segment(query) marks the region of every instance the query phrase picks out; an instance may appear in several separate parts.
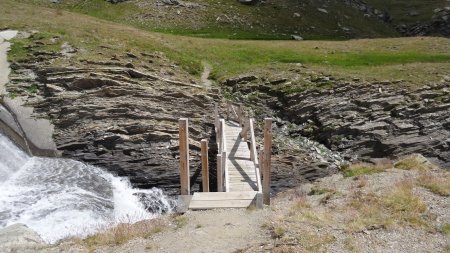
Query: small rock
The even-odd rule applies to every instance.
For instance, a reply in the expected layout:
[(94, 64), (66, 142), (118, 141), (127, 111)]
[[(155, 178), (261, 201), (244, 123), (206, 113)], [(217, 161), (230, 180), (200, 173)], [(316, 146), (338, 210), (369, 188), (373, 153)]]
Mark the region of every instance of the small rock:
[(410, 16), (418, 16), (419, 14), (420, 13), (416, 11), (412, 11), (407, 14)]
[(304, 40), (303, 37), (296, 35), (291, 35), (291, 37), (293, 40), (300, 41)]
[(328, 14), (328, 11), (325, 9), (321, 8), (317, 8), (318, 11), (323, 13)]
[(127, 52), (126, 55), (131, 58), (137, 58), (137, 56), (129, 52)]

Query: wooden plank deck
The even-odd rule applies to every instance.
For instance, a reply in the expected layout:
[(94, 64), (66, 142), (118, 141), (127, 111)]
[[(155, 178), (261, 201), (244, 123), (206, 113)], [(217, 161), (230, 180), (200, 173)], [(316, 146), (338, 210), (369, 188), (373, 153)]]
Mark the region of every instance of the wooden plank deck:
[(240, 133), (243, 129), (236, 123), (228, 120), (225, 124), (225, 130), (227, 153), (228, 178), (229, 178), (228, 184), (230, 192), (243, 191), (257, 191), (257, 183), (254, 164), (250, 159), (250, 151), (247, 143), (241, 138)]
[(237, 123), (230, 121), (226, 121), (224, 130), (226, 139), (227, 165), (227, 180), (228, 192), (195, 192), (189, 205), (189, 209), (193, 210), (221, 208), (245, 208), (255, 204), (258, 192), (257, 181), (254, 163), (250, 159), (250, 151), (247, 143), (239, 136), (242, 129)]
[(255, 203), (255, 200), (257, 192), (251, 191), (249, 192), (195, 192), (189, 205), (189, 209), (194, 210), (212, 209), (219, 208), (246, 208)]

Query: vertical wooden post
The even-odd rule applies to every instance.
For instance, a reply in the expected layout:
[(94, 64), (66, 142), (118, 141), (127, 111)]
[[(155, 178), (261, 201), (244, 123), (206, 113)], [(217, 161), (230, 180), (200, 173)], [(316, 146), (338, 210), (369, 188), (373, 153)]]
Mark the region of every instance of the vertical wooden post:
[(188, 118), (180, 118), (179, 121), (179, 140), (180, 162), (180, 195), (190, 195), (190, 186), (189, 163), (189, 158), (188, 125)]
[(269, 205), (270, 205), (270, 193), (271, 171), (271, 164), (272, 142), (272, 119), (270, 118), (266, 118), (265, 120), (264, 135), (264, 148), (263, 171), (263, 200), (264, 204)]
[(242, 126), (243, 120), (243, 108), (242, 104), (239, 104), (238, 109), (238, 122), (240, 126)]
[(221, 164), (222, 172), (221, 170), (222, 174), (221, 173), (222, 180), (222, 191), (224, 192), (228, 191), (228, 185), (227, 176), (224, 177), (224, 176), (227, 172), (227, 166), (226, 168), (227, 158), (227, 153), (228, 152), (224, 151), (222, 153), (222, 161), (221, 159), (222, 165)]
[(264, 161), (263, 163), (264, 157), (264, 151), (262, 150), (260, 150), (258, 157), (258, 161), (260, 173), (261, 173), (262, 177), (264, 177)]
[(222, 154), (218, 154), (217, 157), (217, 192), (223, 192), (223, 176), (222, 159)]
[(216, 134), (217, 132), (218, 127), (219, 123), (219, 117), (218, 104), (215, 104), (214, 115), (215, 113), (214, 118), (215, 116), (215, 124)]
[(202, 169), (202, 184), (203, 192), (209, 192), (209, 176), (208, 157), (208, 142), (206, 139), (202, 139), (204, 140), (201, 140), (201, 149)]

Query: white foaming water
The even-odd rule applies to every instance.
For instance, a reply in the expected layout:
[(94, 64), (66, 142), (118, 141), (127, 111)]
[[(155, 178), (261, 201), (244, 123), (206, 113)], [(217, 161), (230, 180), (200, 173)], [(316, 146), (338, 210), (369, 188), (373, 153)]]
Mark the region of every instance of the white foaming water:
[[(150, 219), (164, 212), (171, 211), (174, 202), (166, 197), (160, 189), (143, 190), (133, 189), (127, 179), (117, 177), (97, 167), (68, 159), (63, 159), (31, 157), (18, 148), (8, 139), (0, 133), (0, 228), (16, 223), (22, 223), (39, 233), (44, 240), (50, 243), (69, 236), (84, 236), (119, 222), (136, 222), (143, 219)], [(140, 199), (146, 201), (145, 206), (150, 208), (153, 213), (147, 211)]]

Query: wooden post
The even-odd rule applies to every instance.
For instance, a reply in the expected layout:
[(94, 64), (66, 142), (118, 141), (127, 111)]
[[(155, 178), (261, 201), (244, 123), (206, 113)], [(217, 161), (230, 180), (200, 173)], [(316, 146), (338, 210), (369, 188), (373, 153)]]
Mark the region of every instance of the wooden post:
[[(229, 190), (228, 187), (228, 179), (227, 181), (228, 176), (226, 174), (228, 173), (227, 168), (227, 153), (228, 152), (224, 151), (222, 153), (222, 161), (221, 159), (222, 165), (221, 164), (222, 172), (222, 183), (223, 187), (222, 190), (223, 192), (227, 192)], [(224, 176), (225, 174), (225, 178)]]
[(218, 104), (215, 104), (215, 108), (214, 111), (215, 117), (214, 115), (215, 119), (215, 127), (217, 133), (217, 129), (219, 124), (219, 117)]
[(264, 204), (269, 205), (270, 205), (270, 193), (271, 171), (271, 164), (272, 142), (272, 119), (270, 118), (266, 118), (265, 120), (264, 135), (264, 148), (263, 171), (263, 200)]
[(179, 121), (179, 140), (180, 162), (180, 195), (190, 195), (190, 186), (189, 163), (189, 158), (188, 125), (188, 118), (180, 118)]
[(264, 161), (263, 163), (264, 157), (264, 151), (262, 150), (260, 150), (258, 157), (258, 161), (260, 173), (262, 174), (262, 177), (264, 177)]
[(209, 192), (209, 176), (208, 157), (208, 142), (206, 139), (202, 139), (204, 140), (201, 140), (201, 149), (202, 169), (202, 184), (203, 192)]
[(217, 156), (217, 192), (223, 192), (223, 175), (222, 160), (222, 156), (223, 155), (219, 154)]

